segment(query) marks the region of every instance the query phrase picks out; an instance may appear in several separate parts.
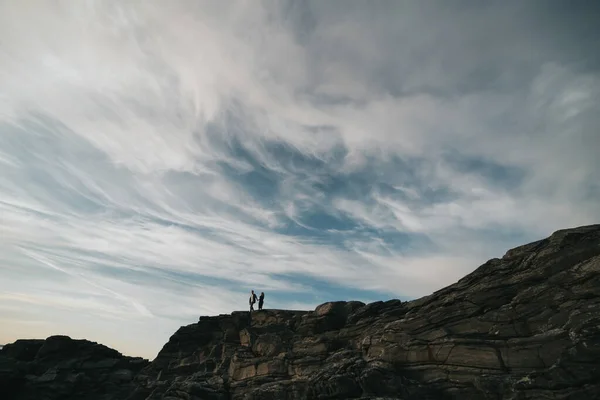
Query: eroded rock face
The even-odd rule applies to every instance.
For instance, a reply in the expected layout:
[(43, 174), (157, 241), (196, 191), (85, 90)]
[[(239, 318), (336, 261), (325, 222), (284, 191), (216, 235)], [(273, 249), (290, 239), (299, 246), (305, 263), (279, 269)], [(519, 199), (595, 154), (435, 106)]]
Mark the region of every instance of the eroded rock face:
[[(508, 251), (503, 259), (492, 259), (455, 284), (418, 300), (404, 303), (397, 300), (367, 304), (356, 302), (337, 302), (322, 304), (314, 312), (273, 310), (241, 312), (213, 317), (201, 317), (198, 323), (180, 328), (163, 348), (155, 360), (138, 372), (131, 368), (135, 386), (123, 396), (124, 390), (114, 397), (133, 400), (152, 399), (439, 399), (594, 399), (600, 392), (600, 225), (557, 232), (547, 239)], [(32, 362), (41, 354), (51, 358), (56, 353), (50, 345), (43, 351), (40, 342), (21, 342), (19, 350), (7, 346), (0, 354), (18, 364)], [(37, 372), (36, 379), (50, 379), (52, 371)], [(0, 367), (0, 377), (6, 377), (6, 370)]]
[(141, 369), (149, 364), (148, 360), (123, 356), (117, 351), (96, 343), (85, 340), (74, 340), (65, 336), (53, 336), (43, 340), (19, 340), (14, 343), (6, 345), (0, 351), (0, 399), (91, 399), (98, 400), (124, 398), (133, 390), (132, 379)]

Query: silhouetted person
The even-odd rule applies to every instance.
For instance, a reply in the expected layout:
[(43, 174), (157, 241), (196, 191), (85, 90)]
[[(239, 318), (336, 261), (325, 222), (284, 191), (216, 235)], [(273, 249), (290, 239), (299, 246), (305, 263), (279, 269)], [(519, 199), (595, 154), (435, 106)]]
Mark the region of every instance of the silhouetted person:
[(257, 298), (257, 297), (253, 290), (252, 289), (251, 294), (249, 299), (250, 311), (253, 311), (254, 309), (253, 307), (256, 302)]
[(261, 292), (260, 297), (259, 295), (258, 305), (258, 309), (261, 310), (262, 310), (264, 301), (264, 292)]

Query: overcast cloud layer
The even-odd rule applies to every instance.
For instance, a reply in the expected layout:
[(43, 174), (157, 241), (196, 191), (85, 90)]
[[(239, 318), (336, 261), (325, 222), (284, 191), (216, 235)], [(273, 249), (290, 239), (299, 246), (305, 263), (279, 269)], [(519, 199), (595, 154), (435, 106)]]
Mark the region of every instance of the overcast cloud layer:
[(4, 1), (0, 7), (0, 344), (20, 338), (64, 334), (96, 340), (128, 354), (152, 358), (177, 327), (196, 321), (198, 316), (246, 309), (249, 289), (266, 292), (266, 308), (310, 308), (329, 300), (414, 299), (452, 283), (491, 257), (501, 257), (508, 248), (544, 237), (557, 229), (600, 222), (600, 106), (598, 2), (522, 1), (236, 1), (129, 1)]

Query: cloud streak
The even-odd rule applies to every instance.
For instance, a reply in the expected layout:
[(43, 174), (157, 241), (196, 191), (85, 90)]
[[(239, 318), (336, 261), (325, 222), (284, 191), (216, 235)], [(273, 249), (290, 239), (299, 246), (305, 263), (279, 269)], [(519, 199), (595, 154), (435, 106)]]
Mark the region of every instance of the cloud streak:
[(599, 135), (600, 61), (593, 50), (600, 33), (593, 22), (600, 8), (536, 2), (440, 3), (349, 2), (237, 1), (225, 7), (213, 2), (81, 2), (73, 5), (39, 0), (34, 7), (11, 3), (0, 4), (0, 149), (0, 322), (9, 328), (0, 333), (0, 342), (59, 333), (100, 341), (127, 353), (153, 357), (172, 332), (201, 315), (244, 309), (250, 288), (267, 292), (267, 307), (310, 308), (326, 300), (347, 299), (416, 298), (453, 282), (489, 258), (501, 256), (507, 248), (544, 236), (559, 228), (598, 222), (600, 186)]

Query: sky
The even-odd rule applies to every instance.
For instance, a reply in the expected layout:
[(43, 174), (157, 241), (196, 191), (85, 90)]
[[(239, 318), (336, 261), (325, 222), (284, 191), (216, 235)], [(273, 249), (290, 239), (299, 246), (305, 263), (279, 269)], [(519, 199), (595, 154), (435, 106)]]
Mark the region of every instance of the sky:
[(0, 1), (0, 343), (59, 334), (100, 342), (127, 354), (152, 359), (178, 327), (196, 322), (198, 317), (247, 309), (249, 290), (265, 291), (265, 308), (309, 309), (330, 300), (413, 300), (453, 283), (489, 259), (501, 256), (510, 248), (548, 236), (555, 230), (600, 222), (600, 26), (600, 3), (592, 1), (341, 1), (37, 1)]

